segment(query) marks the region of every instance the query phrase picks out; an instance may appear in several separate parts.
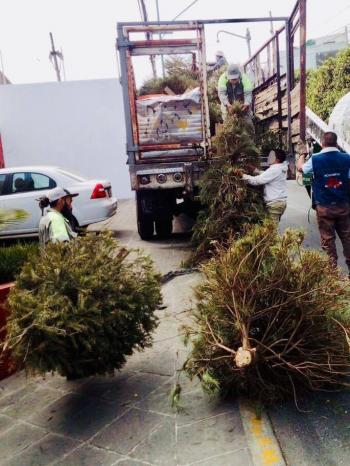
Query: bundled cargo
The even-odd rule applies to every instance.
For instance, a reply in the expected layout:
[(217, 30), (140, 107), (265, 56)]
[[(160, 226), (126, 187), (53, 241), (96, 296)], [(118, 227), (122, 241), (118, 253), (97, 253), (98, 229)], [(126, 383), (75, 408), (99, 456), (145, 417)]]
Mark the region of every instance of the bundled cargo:
[(201, 110), (201, 99), (199, 87), (180, 95), (155, 95), (143, 96), (137, 99), (136, 105), (140, 144), (160, 144), (183, 143), (189, 143), (202, 142), (203, 136)]

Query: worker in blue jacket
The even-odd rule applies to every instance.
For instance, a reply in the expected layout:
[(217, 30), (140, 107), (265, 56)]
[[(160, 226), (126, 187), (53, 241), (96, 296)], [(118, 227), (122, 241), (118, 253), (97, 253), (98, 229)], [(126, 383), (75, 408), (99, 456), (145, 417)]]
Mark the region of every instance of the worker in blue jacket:
[(336, 232), (342, 243), (344, 256), (350, 273), (350, 233), (349, 200), (350, 190), (349, 186), (350, 170), (350, 155), (345, 153), (340, 152), (337, 146), (337, 135), (332, 132), (325, 132), (322, 139), (322, 150), (305, 162), (305, 154), (301, 155), (297, 163), (297, 167), (299, 171), (305, 174), (313, 173), (313, 180), (312, 184), (314, 201), (316, 208), (317, 218), (321, 241), (322, 248), (328, 255), (333, 266), (337, 266)]

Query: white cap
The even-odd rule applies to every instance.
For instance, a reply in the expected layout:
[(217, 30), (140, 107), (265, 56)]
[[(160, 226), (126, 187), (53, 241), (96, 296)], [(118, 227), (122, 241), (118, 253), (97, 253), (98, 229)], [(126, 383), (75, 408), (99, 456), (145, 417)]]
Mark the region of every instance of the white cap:
[(62, 188), (61, 187), (57, 187), (49, 191), (47, 196), (49, 200), (50, 204), (51, 203), (60, 199), (68, 196), (67, 192)]
[(238, 79), (241, 77), (241, 73), (238, 65), (234, 64), (229, 64), (227, 70), (227, 75), (228, 79)]

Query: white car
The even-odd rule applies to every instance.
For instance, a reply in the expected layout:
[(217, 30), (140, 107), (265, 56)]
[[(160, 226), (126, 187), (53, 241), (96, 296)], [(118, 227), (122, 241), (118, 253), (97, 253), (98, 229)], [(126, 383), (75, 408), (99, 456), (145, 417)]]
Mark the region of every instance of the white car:
[(80, 195), (73, 200), (73, 213), (80, 227), (105, 220), (113, 215), (117, 209), (117, 200), (112, 196), (111, 183), (106, 180), (90, 180), (57, 167), (47, 166), (29, 166), (0, 169), (0, 209), (24, 209), (29, 215), (25, 220), (7, 226), (0, 230), (0, 238), (26, 237), (37, 236), (39, 222), (42, 215), (37, 199), (47, 194), (48, 191), (58, 186)]

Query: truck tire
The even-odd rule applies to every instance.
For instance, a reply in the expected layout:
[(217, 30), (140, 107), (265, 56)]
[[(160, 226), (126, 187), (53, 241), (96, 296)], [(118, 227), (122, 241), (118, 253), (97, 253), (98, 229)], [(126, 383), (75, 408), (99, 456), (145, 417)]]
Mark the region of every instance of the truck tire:
[(169, 237), (171, 235), (172, 231), (172, 216), (164, 216), (155, 220), (155, 228), (158, 238), (165, 239)]
[(137, 226), (139, 235), (142, 240), (148, 240), (152, 239), (154, 232), (154, 218), (152, 210), (152, 199), (151, 197), (152, 193), (144, 192), (136, 192), (137, 216)]
[(142, 240), (148, 240), (152, 239), (154, 231), (154, 226), (153, 219), (150, 217), (140, 217), (142, 218), (138, 218), (138, 231), (139, 235)]

